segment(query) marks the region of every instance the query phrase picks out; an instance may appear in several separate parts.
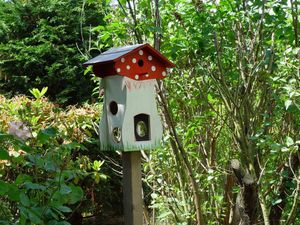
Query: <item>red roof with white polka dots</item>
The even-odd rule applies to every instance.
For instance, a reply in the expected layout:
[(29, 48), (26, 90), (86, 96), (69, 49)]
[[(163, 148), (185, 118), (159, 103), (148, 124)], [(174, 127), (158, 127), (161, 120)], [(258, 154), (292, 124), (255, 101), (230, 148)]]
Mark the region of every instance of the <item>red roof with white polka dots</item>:
[(176, 66), (163, 56), (163, 55), (148, 44), (139, 44), (135, 45), (113, 48), (86, 62), (82, 65), (88, 66), (89, 65), (93, 65), (93, 71), (96, 76), (103, 77), (115, 75), (119, 75), (128, 77), (135, 80), (158, 79), (164, 79), (167, 75), (167, 69)]

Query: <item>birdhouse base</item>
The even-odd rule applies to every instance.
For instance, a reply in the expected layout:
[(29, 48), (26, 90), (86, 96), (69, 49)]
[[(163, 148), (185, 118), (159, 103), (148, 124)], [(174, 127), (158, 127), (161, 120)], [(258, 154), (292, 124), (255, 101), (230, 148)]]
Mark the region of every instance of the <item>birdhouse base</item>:
[(158, 140), (153, 142), (152, 140), (151, 143), (142, 143), (131, 145), (133, 144), (125, 144), (124, 146), (108, 145), (101, 145), (101, 151), (115, 151), (130, 152), (144, 150), (149, 150), (157, 148), (161, 146), (161, 139)]

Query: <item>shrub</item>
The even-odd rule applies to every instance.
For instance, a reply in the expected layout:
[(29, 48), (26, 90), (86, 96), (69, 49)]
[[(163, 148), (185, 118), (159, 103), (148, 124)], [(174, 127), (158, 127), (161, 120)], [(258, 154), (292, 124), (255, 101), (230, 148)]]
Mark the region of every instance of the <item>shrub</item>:
[(94, 83), (88, 76), (84, 76), (82, 64), (86, 59), (83, 55), (88, 51), (89, 45), (88, 41), (90, 33), (90, 26), (98, 25), (102, 23), (102, 4), (97, 2), (73, 1), (61, 0), (63, 1), (50, 0), (8, 1), (0, 0), (0, 15), (1, 19), (0, 26), (0, 88), (3, 94), (12, 96), (16, 94), (29, 94), (28, 90), (34, 87), (42, 88), (44, 85), (49, 87), (48, 94), (51, 100), (54, 100), (60, 104), (75, 104), (89, 100), (94, 87)]
[[(9, 100), (0, 94), (0, 108), (1, 112), (0, 119), (0, 198), (6, 198), (3, 209), (14, 214), (14, 222), (25, 224), (29, 222), (33, 224), (69, 224), (67, 221), (79, 210), (82, 205), (89, 205), (84, 202), (91, 200), (87, 198), (90, 188), (85, 185), (87, 179), (90, 185), (94, 186), (107, 177), (102, 172), (103, 162), (90, 157), (93, 151), (97, 151), (97, 136), (93, 130), (99, 116), (98, 104), (79, 107), (72, 106), (65, 110), (50, 102), (45, 97), (40, 97), (34, 100), (24, 96), (17, 96)], [(8, 223), (11, 217), (9, 213), (5, 213), (8, 217), (0, 218)], [(92, 143), (93, 148), (86, 149), (87, 143)]]

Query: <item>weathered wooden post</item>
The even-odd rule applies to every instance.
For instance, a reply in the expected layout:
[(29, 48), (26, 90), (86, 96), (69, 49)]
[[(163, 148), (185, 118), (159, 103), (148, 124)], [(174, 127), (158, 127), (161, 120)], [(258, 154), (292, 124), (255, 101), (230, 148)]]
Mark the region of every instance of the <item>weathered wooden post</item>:
[(155, 100), (155, 87), (157, 84), (156, 79), (164, 79), (167, 75), (167, 68), (174, 67), (174, 64), (168, 60), (156, 50), (148, 44), (140, 44), (135, 45), (113, 48), (84, 63), (85, 66), (92, 65), (94, 74), (102, 78), (100, 87), (104, 89), (104, 95), (103, 110), (100, 125), (100, 140), (101, 150), (108, 151), (121, 151), (123, 163), (123, 183), (124, 215), (125, 225), (143, 225), (143, 219), (142, 189), (141, 168), (141, 157), (140, 150), (152, 149), (159, 146), (162, 135), (162, 127)]

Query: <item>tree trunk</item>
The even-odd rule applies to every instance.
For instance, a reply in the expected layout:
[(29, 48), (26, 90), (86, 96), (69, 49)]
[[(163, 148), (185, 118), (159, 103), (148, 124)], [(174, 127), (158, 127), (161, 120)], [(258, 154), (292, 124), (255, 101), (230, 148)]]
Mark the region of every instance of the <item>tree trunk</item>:
[(233, 217), (232, 225), (250, 225), (259, 223), (258, 208), (259, 203), (258, 198), (258, 188), (256, 183), (252, 176), (248, 173), (245, 173), (238, 160), (235, 159), (231, 161), (231, 166), (240, 187), (240, 191), (237, 196), (236, 199)]

